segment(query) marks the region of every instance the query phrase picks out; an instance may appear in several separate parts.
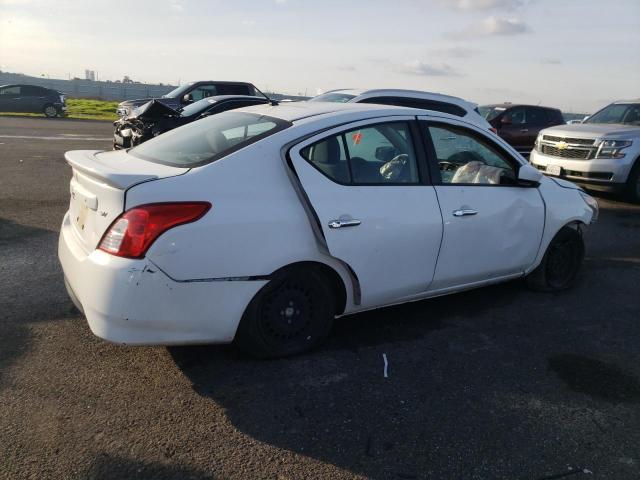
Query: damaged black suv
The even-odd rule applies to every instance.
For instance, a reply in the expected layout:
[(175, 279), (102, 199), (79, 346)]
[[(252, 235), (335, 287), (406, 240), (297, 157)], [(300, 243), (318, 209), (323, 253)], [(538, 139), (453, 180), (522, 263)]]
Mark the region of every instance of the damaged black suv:
[[(212, 81), (198, 81), (179, 86), (170, 92), (155, 100), (170, 107), (174, 110), (205, 98), (213, 96), (228, 95), (259, 96), (264, 96), (253, 84), (244, 82)], [(149, 102), (151, 98), (146, 99), (128, 100), (118, 104), (116, 112), (120, 118), (130, 115), (135, 108)]]
[(243, 107), (268, 103), (270, 101), (265, 97), (234, 95), (223, 95), (221, 96), (211, 96), (190, 104), (183, 108), (173, 109), (158, 100), (152, 100), (137, 108), (129, 115), (114, 122), (115, 129), (113, 146), (115, 150), (130, 148), (167, 131), (207, 116)]

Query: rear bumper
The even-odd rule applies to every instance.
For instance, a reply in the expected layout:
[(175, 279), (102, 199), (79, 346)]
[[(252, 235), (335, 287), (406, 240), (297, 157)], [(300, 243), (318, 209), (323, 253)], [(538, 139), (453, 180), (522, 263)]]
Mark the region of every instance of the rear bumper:
[(138, 260), (121, 258), (96, 250), (88, 254), (81, 248), (74, 236), (67, 213), (62, 224), (58, 252), (70, 296), (78, 308), (85, 314), (90, 328), (94, 334), (101, 338), (115, 343), (133, 345), (163, 345), (205, 343), (228, 343), (233, 340), (238, 325), (246, 306), (266, 281), (174, 281), (147, 259)]
[(548, 175), (547, 170), (550, 165), (562, 167), (561, 177), (576, 183), (588, 186), (590, 189), (605, 191), (619, 191), (625, 188), (627, 179), (633, 162), (623, 159), (609, 159), (575, 160), (555, 157), (543, 154), (533, 149), (530, 156), (530, 161), (532, 165)]

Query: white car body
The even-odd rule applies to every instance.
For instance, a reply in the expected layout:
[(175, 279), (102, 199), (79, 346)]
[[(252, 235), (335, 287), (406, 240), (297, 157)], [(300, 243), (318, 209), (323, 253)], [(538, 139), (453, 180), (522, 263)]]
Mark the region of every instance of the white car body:
[(466, 121), (486, 130), (495, 131), (486, 119), (477, 111), (478, 105), (458, 97), (442, 94), (415, 90), (397, 89), (341, 89), (330, 91), (312, 98), (311, 102), (322, 101), (326, 98), (335, 97), (334, 101), (343, 101), (347, 103), (368, 103), (407, 107), (453, 114), (462, 118)]
[[(302, 102), (284, 105), (252, 107), (235, 111), (281, 119), (291, 125), (208, 164), (190, 168), (168, 166), (141, 159), (130, 152), (71, 151), (65, 157), (73, 169), (70, 208), (62, 222), (58, 254), (70, 296), (85, 315), (92, 331), (103, 339), (124, 344), (228, 343), (233, 340), (247, 305), (276, 272), (289, 265), (314, 263), (331, 272), (344, 291), (338, 315), (436, 296), (524, 276), (537, 267), (554, 235), (565, 225), (589, 225), (597, 212), (586, 204), (582, 192), (568, 182), (543, 177), (497, 136), (454, 115), (375, 105)], [(330, 180), (300, 155), (301, 149), (338, 132), (396, 120), (421, 129), (428, 122), (459, 127), (493, 145), (516, 166), (519, 178), (532, 183), (528, 186), (435, 184), (423, 180), (418, 184), (345, 186)], [(213, 206), (201, 219), (164, 231), (140, 258), (123, 258), (97, 248), (122, 213), (140, 205), (204, 200)], [(151, 145), (164, 137), (185, 135), (210, 118), (174, 130), (142, 145)], [(360, 220), (359, 228), (328, 228), (330, 222)], [(459, 209), (474, 209), (478, 215), (455, 216)]]

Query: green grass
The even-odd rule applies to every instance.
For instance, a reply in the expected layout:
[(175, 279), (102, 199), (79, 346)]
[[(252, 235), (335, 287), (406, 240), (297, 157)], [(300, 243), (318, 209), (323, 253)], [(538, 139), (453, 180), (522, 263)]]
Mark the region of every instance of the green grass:
[(116, 110), (117, 104), (120, 102), (112, 101), (106, 101), (83, 99), (67, 99), (66, 103), (68, 108), (67, 115), (70, 118), (84, 118), (106, 120), (110, 120), (112, 121), (117, 119)]
[[(116, 111), (116, 107), (119, 102), (113, 101), (106, 101), (87, 99), (73, 99), (67, 98), (66, 102), (67, 108), (67, 118), (84, 119), (107, 120), (113, 121), (117, 119)], [(2, 112), (0, 115), (19, 116), (28, 116), (43, 117), (43, 114), (27, 113), (20, 113)]]

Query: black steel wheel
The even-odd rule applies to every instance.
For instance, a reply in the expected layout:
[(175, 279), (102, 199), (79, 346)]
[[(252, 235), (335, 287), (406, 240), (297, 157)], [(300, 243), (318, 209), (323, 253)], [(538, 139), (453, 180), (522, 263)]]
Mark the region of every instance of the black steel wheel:
[(325, 276), (314, 268), (299, 269), (295, 268), (277, 274), (273, 279), (258, 292), (245, 311), (236, 335), (236, 344), (248, 353), (260, 358), (270, 358), (283, 357), (304, 352), (314, 347), (323, 341), (329, 333), (335, 314), (335, 296)]
[(563, 228), (558, 232), (549, 245), (540, 265), (527, 276), (527, 283), (531, 288), (541, 291), (559, 291), (569, 288), (574, 285), (581, 269), (584, 257), (584, 244), (581, 233), (577, 230), (568, 226)]

